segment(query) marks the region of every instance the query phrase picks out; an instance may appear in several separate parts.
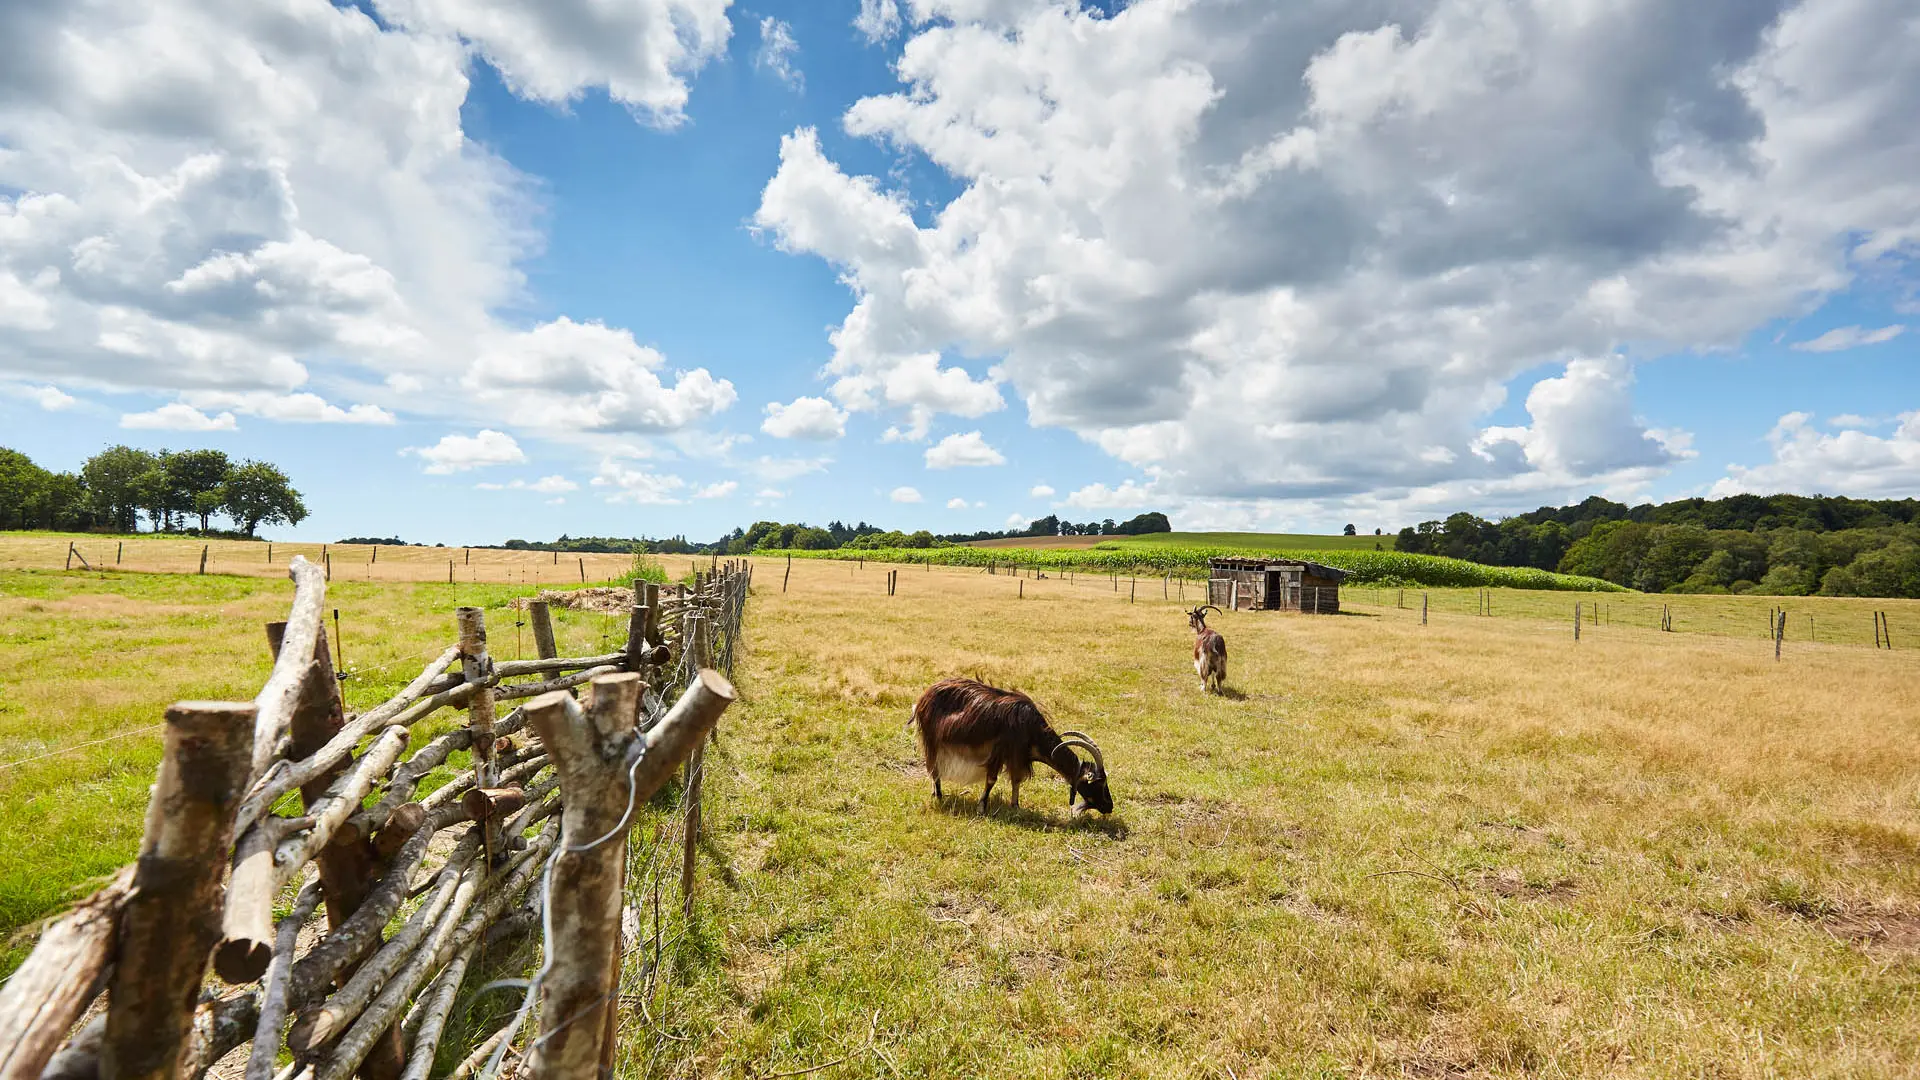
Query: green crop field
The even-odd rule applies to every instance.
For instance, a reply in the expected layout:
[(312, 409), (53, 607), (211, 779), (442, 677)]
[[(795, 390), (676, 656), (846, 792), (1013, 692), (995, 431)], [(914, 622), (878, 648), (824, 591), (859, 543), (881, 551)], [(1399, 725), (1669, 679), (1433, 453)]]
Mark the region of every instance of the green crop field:
[(1283, 555), (1319, 562), (1348, 571), (1354, 584), (1407, 585), (1437, 587), (1499, 587), (1547, 590), (1624, 591), (1621, 587), (1605, 581), (1524, 568), (1496, 567), (1437, 556), (1371, 550), (1257, 549), (1226, 546), (1187, 547), (1170, 542), (1125, 542), (1109, 539), (1089, 547), (1053, 548), (968, 546), (756, 552), (756, 555), (849, 561), (856, 560), (969, 567), (1014, 567), (1118, 573), (1145, 573), (1204, 577), (1209, 558), (1231, 555)]
[(1011, 547), (1045, 549), (1075, 549), (1110, 543), (1128, 547), (1189, 547), (1230, 549), (1251, 552), (1357, 550), (1373, 551), (1377, 543), (1382, 550), (1393, 551), (1396, 539), (1390, 535), (1335, 535), (1235, 532), (1174, 532), (1131, 536), (1018, 537), (976, 542), (967, 546), (990, 548)]

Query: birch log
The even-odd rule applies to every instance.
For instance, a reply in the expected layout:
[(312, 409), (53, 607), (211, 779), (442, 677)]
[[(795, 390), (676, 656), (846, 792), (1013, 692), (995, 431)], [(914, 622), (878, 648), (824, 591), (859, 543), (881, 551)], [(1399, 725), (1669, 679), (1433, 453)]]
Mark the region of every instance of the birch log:
[(475, 607), (461, 607), (456, 610), (464, 682), (474, 689), (467, 701), (469, 716), (468, 728), (472, 734), (471, 749), (476, 779), (483, 786), (495, 778), (491, 762), (494, 738), (494, 704), (491, 682), (494, 678), (493, 665), (488, 654), (483, 610)]
[(289, 563), (289, 575), (295, 583), (295, 596), (285, 628), (282, 648), (270, 676), (255, 699), (256, 708), (249, 769), (243, 789), (265, 775), (280, 736), (287, 728), (300, 698), (321, 627), (326, 587), (323, 573), (302, 557), (297, 555)]
[[(211, 951), (220, 934), (220, 881), (232, 843), (233, 812), (248, 779), (259, 708), (251, 703), (185, 702), (168, 708), (164, 755), (147, 816), (141, 851), (122, 921), (120, 952), (113, 977), (102, 1056), (103, 1079), (172, 1078), (189, 1035), (196, 1001)], [(310, 638), (301, 653), (304, 658), (312, 647)]]
[(548, 896), (551, 925), (549, 972), (540, 987), (542, 1033), (533, 1048), (528, 1071), (535, 1080), (556, 1080), (597, 1074), (607, 1033), (602, 1010), (612, 1006), (610, 978), (620, 930), (619, 870), (624, 866), (628, 809), (650, 798), (715, 724), (734, 696), (732, 686), (716, 672), (703, 669), (667, 717), (643, 737), (634, 730), (641, 681), (631, 672), (595, 680), (591, 717), (567, 694), (549, 694), (526, 705), (529, 721), (556, 763), (564, 799), (562, 830), (563, 853), (554, 863)]

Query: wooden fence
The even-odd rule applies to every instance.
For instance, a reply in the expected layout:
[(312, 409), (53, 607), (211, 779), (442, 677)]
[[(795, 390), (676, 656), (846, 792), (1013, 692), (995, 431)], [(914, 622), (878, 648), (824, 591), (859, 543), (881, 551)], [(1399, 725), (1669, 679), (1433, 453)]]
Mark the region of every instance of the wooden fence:
[[(641, 921), (627, 903), (628, 836), (638, 808), (687, 762), (684, 890), (691, 905), (702, 746), (734, 695), (729, 682), (751, 571), (733, 562), (698, 575), (692, 588), (637, 582), (625, 648), (602, 656), (557, 657), (547, 606), (529, 604), (539, 659), (498, 662), (489, 655), (483, 611), (457, 610), (458, 639), (392, 699), (353, 717), (345, 714), (321, 619), (326, 587), (324, 570), (300, 557), (288, 569), (296, 587), (288, 621), (266, 627), (276, 663), (253, 702), (182, 702), (167, 709), (164, 749), (137, 862), (44, 930), (37, 947), (0, 992), (0, 1079), (198, 1077), (246, 1044), (245, 1080), (427, 1080), (468, 967), (484, 942), (514, 928), (540, 928), (544, 957), (512, 1022), (473, 1047), (454, 1075), (495, 1074), (533, 1013), (540, 1023), (515, 1064), (533, 1078), (588, 1077), (612, 1067), (622, 960), (631, 950)], [(444, 709), (464, 710), (465, 724), (412, 748), (411, 729)], [(461, 750), (473, 764), (422, 798), (416, 789)]]

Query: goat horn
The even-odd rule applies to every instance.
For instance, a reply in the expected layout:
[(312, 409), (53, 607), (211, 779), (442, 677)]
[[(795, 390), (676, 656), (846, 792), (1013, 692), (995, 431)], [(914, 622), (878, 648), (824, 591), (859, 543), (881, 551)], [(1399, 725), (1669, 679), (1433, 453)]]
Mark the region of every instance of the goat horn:
[(1092, 740), (1080, 732), (1067, 732), (1062, 735), (1061, 746), (1082, 746), (1086, 748), (1094, 759), (1095, 766), (1102, 776), (1106, 775), (1103, 756), (1100, 750)]

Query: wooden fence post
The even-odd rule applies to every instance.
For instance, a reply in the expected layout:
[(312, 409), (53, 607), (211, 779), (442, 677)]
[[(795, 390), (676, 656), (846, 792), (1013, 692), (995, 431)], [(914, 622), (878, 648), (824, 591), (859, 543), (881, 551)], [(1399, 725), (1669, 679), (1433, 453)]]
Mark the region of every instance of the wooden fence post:
[[(691, 918), (693, 909), (697, 843), (701, 824), (701, 793), (704, 770), (704, 751), (707, 739), (703, 736), (692, 748), (686, 767), (684, 841), (682, 873), (683, 916)], [(710, 664), (711, 640), (705, 614), (689, 611), (685, 617), (683, 639), (691, 654), (694, 670), (706, 670)]]
[(1131, 604), (1135, 602), (1135, 596), (1137, 588), (1137, 577), (1130, 578), (1129, 603)]
[(270, 540), (267, 544), (266, 562), (270, 565), (272, 562), (273, 548), (273, 544)]
[(116, 550), (116, 557), (115, 562), (116, 566), (121, 564), (124, 547), (124, 542), (122, 541), (117, 543)]
[(595, 677), (589, 707), (585, 710), (564, 690), (541, 695), (526, 706), (529, 723), (555, 762), (563, 797), (560, 847), (551, 864), (546, 900), (550, 925), (548, 971), (540, 983), (541, 1033), (531, 1049), (527, 1071), (537, 1080), (600, 1076), (611, 1052), (609, 1014), (618, 1009), (614, 995), (621, 930), (621, 902), (631, 807), (644, 803), (732, 700), (732, 688), (712, 672), (703, 672), (672, 712), (646, 737), (636, 730), (643, 681), (633, 672)]
[(558, 656), (552, 620), (548, 602), (541, 600), (533, 600), (528, 603), (538, 658), (550, 659)]
[(210, 545), (204, 545), (199, 561), (198, 573), (202, 575), (206, 574), (206, 569), (210, 551)]
[(1574, 641), (1579, 642), (1581, 635), (1581, 630), (1582, 616), (1585, 605), (1581, 602), (1576, 602), (1573, 627), (1574, 633)]
[(464, 606), (456, 609), (463, 679), (467, 684), (477, 684), (468, 700), (469, 721), (467, 726), (471, 734), (471, 751), (476, 787), (493, 787), (497, 779), (492, 759), (494, 739), (494, 690), (485, 684), (492, 674), (492, 662), (488, 654), (483, 612), (481, 608)]
[(792, 562), (792, 556), (789, 554), (786, 559), (786, 568), (783, 576), (782, 591), (784, 594), (787, 590), (788, 582), (790, 578)]
[(66, 556), (66, 560), (63, 569), (70, 571), (72, 560), (74, 553), (74, 544), (70, 541)]
[(119, 954), (111, 981), (101, 1060), (102, 1080), (171, 1079), (187, 1041), (210, 953), (220, 934), (220, 885), (233, 838), (234, 813), (250, 768), (256, 709), (253, 703), (182, 702), (167, 709), (164, 753), (148, 810), (140, 854), (122, 921)]
[(1019, 587), (1017, 595), (1018, 599), (1024, 599), (1024, 579), (1019, 582)]
[(579, 557), (579, 573), (580, 581), (583, 585), (587, 579), (584, 564), (584, 557)]
[(1429, 601), (1427, 592), (1422, 592), (1421, 625), (1428, 625), (1428, 609)]

